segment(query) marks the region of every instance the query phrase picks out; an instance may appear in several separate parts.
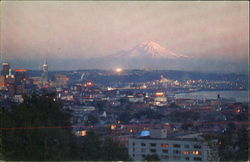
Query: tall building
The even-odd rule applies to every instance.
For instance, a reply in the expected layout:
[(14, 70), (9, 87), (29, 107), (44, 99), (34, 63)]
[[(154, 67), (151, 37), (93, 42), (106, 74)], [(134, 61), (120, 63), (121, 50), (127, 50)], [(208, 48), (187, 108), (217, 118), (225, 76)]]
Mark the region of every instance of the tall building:
[(4, 87), (4, 83), (5, 77), (1, 75), (0, 76), (0, 90)]
[(8, 75), (9, 73), (10, 66), (8, 62), (3, 62), (2, 65), (2, 73), (0, 73), (4, 76)]
[(14, 96), (16, 93), (16, 88), (15, 84), (9, 84), (8, 87), (8, 93), (10, 96)]
[(55, 87), (63, 87), (68, 85), (69, 78), (65, 75), (60, 74), (56, 74), (53, 78), (54, 83), (53, 81)]
[(44, 84), (48, 83), (48, 65), (46, 61), (43, 65), (43, 71), (42, 76), (43, 82)]
[(222, 108), (221, 107), (222, 103), (221, 98), (219, 93), (217, 96), (217, 105), (216, 109), (217, 111), (221, 111)]
[(161, 161), (207, 161), (214, 160), (214, 161), (218, 160), (218, 155), (216, 147), (211, 146), (206, 142), (202, 139), (194, 136), (170, 137), (167, 136), (167, 130), (163, 129), (153, 129), (149, 131), (147, 130), (142, 131), (140, 137), (130, 138), (128, 147), (130, 156), (133, 160), (138, 161), (144, 160), (147, 155), (157, 155)]
[(28, 70), (26, 69), (16, 69), (15, 72), (15, 76), (17, 84), (18, 83), (24, 82), (28, 80)]
[(26, 86), (27, 88), (28, 78), (28, 70), (26, 69), (16, 69), (15, 78), (15, 90), (16, 90), (15, 94), (23, 94), (27, 93), (27, 89)]
[(9, 73), (5, 76), (5, 80), (4, 83), (8, 89), (8, 91), (9, 95), (14, 96), (16, 92), (15, 83), (15, 75), (12, 74), (12, 70), (10, 69), (9, 68)]
[(9, 85), (7, 84), (11, 84), (15, 82), (15, 76), (12, 74), (12, 70), (10, 68), (7, 75), (5, 75), (5, 82), (4, 80), (5, 84)]

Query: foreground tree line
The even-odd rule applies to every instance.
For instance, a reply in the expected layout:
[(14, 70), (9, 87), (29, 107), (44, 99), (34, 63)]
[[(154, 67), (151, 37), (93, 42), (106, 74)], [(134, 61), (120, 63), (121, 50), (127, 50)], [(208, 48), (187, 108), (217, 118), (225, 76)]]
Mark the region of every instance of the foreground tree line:
[[(70, 126), (71, 115), (68, 113), (62, 110), (62, 103), (56, 100), (52, 94), (42, 95), (43, 96), (34, 95), (24, 98), (24, 102), (9, 109), (1, 107), (0, 116), (1, 121), (0, 152), (0, 160), (42, 160), (46, 161), (51, 160), (103, 160), (101, 161), (110, 160), (129, 160), (129, 157), (126, 148), (122, 147), (117, 141), (115, 141), (110, 137), (100, 138), (102, 137), (90, 130), (85, 137), (76, 137), (72, 132), (71, 127), (59, 128), (63, 126)], [(11, 128), (13, 129), (6, 129)]]

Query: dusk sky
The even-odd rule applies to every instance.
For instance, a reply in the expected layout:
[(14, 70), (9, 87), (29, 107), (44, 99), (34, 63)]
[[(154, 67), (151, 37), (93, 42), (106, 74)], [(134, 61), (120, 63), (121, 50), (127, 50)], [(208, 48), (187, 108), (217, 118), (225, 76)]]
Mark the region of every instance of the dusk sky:
[(138, 2), (133, 1), (125, 2), (109, 2), (87, 1), (83, 2), (79, 1), (72, 2), (48, 1), (39, 1), (41, 2), (30, 1), (22, 2), (12, 1), (1, 2), (1, 54), (4, 59), (13, 60), (35, 60), (54, 59), (81, 59), (93, 57), (107, 56), (121, 51), (130, 49), (142, 42), (151, 40), (172, 51), (189, 56), (206, 59), (244, 60), (248, 59), (249, 29), (249, 15), (248, 2), (225, 1), (217, 2), (148, 2), (144, 1)]

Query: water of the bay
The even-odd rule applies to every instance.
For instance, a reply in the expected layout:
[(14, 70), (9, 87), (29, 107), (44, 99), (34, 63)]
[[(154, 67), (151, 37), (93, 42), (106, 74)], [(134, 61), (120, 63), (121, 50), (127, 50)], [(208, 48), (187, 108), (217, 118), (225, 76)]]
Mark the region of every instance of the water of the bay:
[(218, 94), (219, 94), (221, 98), (227, 98), (225, 99), (233, 98), (238, 102), (247, 102), (249, 101), (248, 90), (243, 90), (245, 91), (202, 91), (187, 93), (183, 93), (177, 94), (176, 93), (175, 98), (180, 98), (197, 99), (216, 99)]

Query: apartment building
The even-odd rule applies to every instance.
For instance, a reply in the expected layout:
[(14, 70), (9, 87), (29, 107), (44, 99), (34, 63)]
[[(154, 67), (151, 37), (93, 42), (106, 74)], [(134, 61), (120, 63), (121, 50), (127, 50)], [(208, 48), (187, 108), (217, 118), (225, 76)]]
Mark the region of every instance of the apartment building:
[(144, 160), (147, 155), (157, 155), (161, 161), (208, 161), (212, 160), (215, 161), (219, 159), (216, 152), (216, 148), (212, 148), (204, 141), (198, 138), (183, 138), (183, 135), (182, 138), (174, 137), (176, 138), (171, 137), (167, 137), (167, 130), (161, 129), (153, 129), (149, 131), (143, 131), (139, 137), (130, 138), (128, 144), (129, 154), (132, 159), (136, 161)]

